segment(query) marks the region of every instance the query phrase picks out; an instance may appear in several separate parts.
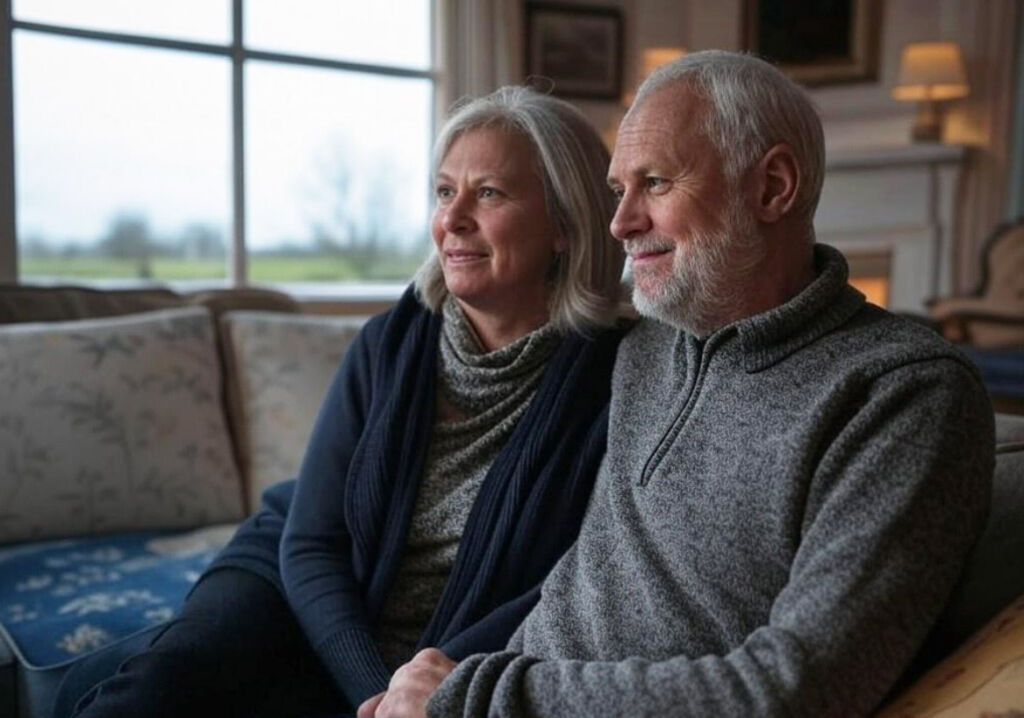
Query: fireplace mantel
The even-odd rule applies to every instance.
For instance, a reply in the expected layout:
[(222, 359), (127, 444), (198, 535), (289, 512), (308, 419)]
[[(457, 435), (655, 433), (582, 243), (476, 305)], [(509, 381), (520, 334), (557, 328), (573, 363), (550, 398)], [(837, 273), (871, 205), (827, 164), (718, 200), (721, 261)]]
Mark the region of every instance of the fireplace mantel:
[(953, 231), (955, 194), (966, 152), (965, 147), (936, 144), (918, 144), (832, 153), (827, 157), (825, 182), (815, 222), (818, 241), (834, 245), (849, 256), (889, 254), (890, 264), (889, 307), (896, 311), (923, 312), (926, 299), (950, 293), (952, 285)]

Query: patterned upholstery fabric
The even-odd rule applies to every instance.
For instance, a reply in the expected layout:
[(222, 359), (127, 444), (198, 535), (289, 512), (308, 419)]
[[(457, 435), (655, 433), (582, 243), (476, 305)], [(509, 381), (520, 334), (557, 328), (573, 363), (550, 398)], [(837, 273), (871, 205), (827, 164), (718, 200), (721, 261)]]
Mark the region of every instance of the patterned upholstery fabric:
[(232, 408), (249, 510), (257, 510), (262, 490), (276, 482), (294, 476), (298, 470), (307, 440), (328, 385), (349, 345), (365, 321), (365, 317), (323, 317), (284, 315), (278, 313), (234, 311), (222, 316), (222, 332), (225, 336), (230, 375), (237, 384), (238, 400)]
[(940, 298), (930, 303), (929, 312), (932, 318), (941, 323), (944, 335), (952, 341), (968, 344), (977, 349), (1024, 349), (1024, 220), (998, 226), (986, 242), (983, 252), (982, 277), (979, 287), (971, 295)]
[(210, 312), (200, 306), (156, 311), (119, 318), (0, 326), (0, 454), (6, 467), (0, 491), (0, 543), (64, 536), (81, 536), (142, 528), (181, 528), (237, 520), (242, 516), (240, 484), (220, 403), (220, 377)]
[(169, 619), (181, 604), (187, 591), (234, 531), (234, 524), (181, 533), (138, 532), (93, 538), (45, 541), (0, 550), (0, 569), (5, 579), (0, 585), (0, 628), (24, 664), (40, 669), (59, 665)]

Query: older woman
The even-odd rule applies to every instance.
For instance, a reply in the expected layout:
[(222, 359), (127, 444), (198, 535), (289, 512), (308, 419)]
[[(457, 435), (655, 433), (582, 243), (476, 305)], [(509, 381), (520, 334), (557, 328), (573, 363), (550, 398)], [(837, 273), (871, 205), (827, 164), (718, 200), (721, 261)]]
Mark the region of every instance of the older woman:
[(196, 587), (177, 620), (78, 703), (79, 716), (311, 715), (346, 712), (385, 689), (392, 671), (423, 647), (437, 647), (453, 659), (502, 646), (537, 598), (540, 581), (575, 537), (604, 447), (610, 372), (621, 331), (615, 328), (622, 257), (607, 228), (614, 207), (605, 183), (608, 153), (580, 113), (563, 102), (517, 86), (462, 105), (445, 124), (434, 147), (435, 206), (431, 227), (435, 250), (395, 308), (369, 321), (348, 352), (324, 400), (297, 480), (269, 490), (263, 511), (250, 519)]

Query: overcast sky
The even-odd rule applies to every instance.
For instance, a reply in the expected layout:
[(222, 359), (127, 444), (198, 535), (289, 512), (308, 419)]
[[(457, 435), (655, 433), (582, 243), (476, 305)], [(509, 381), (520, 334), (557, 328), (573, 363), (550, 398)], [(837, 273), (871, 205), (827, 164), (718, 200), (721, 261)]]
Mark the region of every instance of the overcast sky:
[[(192, 221), (213, 224), (229, 236), (231, 209), (230, 64), (226, 58), (73, 39), (20, 30), (14, 36), (16, 167), (18, 227), (22, 239), (36, 233), (55, 241), (98, 239), (119, 211), (147, 215), (156, 234), (173, 234)], [(245, 76), (247, 177), (249, 245), (256, 248), (309, 237), (309, 227), (338, 209), (338, 195), (325, 190), (347, 177), (347, 207), (356, 212), (370, 193), (387, 193), (396, 222), (414, 235), (426, 227), (431, 105), (428, 81), (249, 62)], [(373, 3), (329, 0), (246, 0), (245, 39), (253, 48), (423, 69), (429, 66), (429, 2), (422, 0), (379, 0)], [(229, 0), (89, 0), (15, 0), (12, 11), (17, 19), (226, 44), (230, 27)]]

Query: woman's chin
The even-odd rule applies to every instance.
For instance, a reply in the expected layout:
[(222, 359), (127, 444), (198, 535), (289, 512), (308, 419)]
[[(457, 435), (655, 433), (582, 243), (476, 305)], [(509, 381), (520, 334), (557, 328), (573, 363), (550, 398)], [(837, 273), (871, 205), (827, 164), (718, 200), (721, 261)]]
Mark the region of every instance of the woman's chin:
[(461, 285), (455, 281), (447, 283), (448, 292), (465, 308), (466, 306), (475, 307), (484, 303), (483, 301), (486, 296), (486, 293)]
[(489, 287), (492, 283), (488, 274), (479, 267), (475, 268), (446, 266), (444, 270), (445, 283), (449, 292), (458, 299), (467, 300), (488, 294)]

